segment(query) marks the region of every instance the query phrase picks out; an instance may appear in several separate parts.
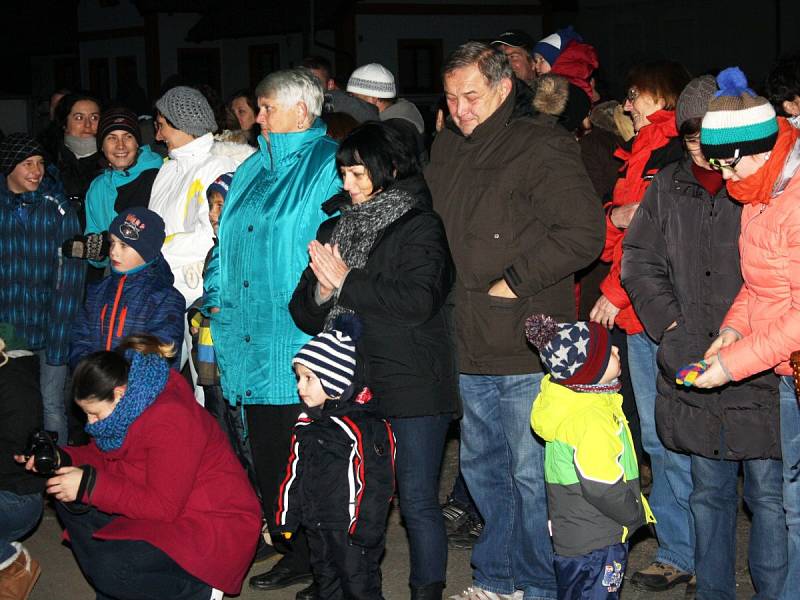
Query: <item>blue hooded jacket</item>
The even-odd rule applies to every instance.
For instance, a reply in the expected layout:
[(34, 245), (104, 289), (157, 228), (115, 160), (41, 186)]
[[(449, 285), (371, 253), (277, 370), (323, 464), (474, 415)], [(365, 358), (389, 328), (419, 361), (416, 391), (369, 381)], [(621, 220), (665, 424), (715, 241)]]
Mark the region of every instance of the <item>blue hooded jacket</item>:
[(178, 355), (171, 361), (173, 365), (180, 365), (180, 350), (183, 342), (185, 299), (173, 286), (174, 278), (166, 261), (160, 255), (137, 272), (111, 274), (88, 288), (84, 307), (76, 319), (72, 329), (69, 365), (73, 370), (79, 361), (92, 352), (114, 349), (124, 337), (133, 334), (149, 334), (158, 337), (162, 342), (174, 344)]
[[(291, 361), (296, 352), (311, 338), (296, 327), (288, 310), (288, 303), (308, 261), (307, 244), (315, 238), (318, 225), (327, 218), (320, 206), (342, 186), (335, 166), (336, 142), (326, 136), (326, 125), (318, 118), (309, 129), (294, 133), (270, 134), (270, 142), (259, 136), (260, 150), (247, 159), (235, 173), (220, 219), (219, 242), (213, 251), (204, 276), (205, 295), (202, 312), (211, 318), (211, 329), (220, 369), (223, 390), (230, 403), (285, 405), (299, 402)], [(210, 314), (210, 307), (219, 307), (221, 312)]]
[(37, 191), (14, 194), (8, 188), (5, 177), (0, 176), (0, 323), (13, 326), (16, 338), (23, 341), (24, 348), (31, 350), (46, 350), (46, 363), (52, 365), (64, 365), (68, 357), (70, 327), (79, 307), (83, 291), (85, 264), (82, 260), (62, 257), (61, 243), (81, 233), (78, 217), (66, 199), (55, 166), (49, 165)]

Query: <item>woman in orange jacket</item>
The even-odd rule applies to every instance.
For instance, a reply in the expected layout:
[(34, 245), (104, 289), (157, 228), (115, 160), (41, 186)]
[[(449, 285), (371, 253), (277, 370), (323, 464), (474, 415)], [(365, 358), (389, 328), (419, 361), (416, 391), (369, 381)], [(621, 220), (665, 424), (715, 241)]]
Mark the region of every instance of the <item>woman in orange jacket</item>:
[(796, 598), (800, 583), (800, 414), (789, 359), (792, 352), (800, 349), (800, 167), (800, 133), (784, 119), (776, 117), (772, 106), (748, 87), (744, 74), (736, 67), (724, 70), (718, 77), (720, 92), (710, 103), (702, 124), (701, 141), (703, 152), (726, 179), (729, 195), (743, 204), (739, 242), (741, 266), (744, 284), (722, 323), (718, 336), (706, 351), (705, 359), (710, 366), (694, 383), (697, 388), (715, 388), (773, 368), (782, 379), (780, 386), (780, 429), (783, 460), (783, 502), (788, 530), (788, 570), (780, 600)]

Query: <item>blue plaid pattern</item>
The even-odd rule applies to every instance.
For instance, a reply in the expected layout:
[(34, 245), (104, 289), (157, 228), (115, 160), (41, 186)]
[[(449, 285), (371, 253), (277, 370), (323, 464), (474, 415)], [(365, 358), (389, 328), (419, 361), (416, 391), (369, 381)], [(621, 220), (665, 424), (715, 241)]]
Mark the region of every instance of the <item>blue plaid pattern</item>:
[(47, 363), (53, 365), (66, 364), (68, 356), (70, 327), (82, 299), (85, 265), (80, 259), (66, 259), (61, 256), (61, 243), (81, 232), (78, 217), (66, 199), (53, 167), (49, 168), (37, 191), (18, 194), (9, 191), (4, 177), (0, 176), (0, 323), (13, 324), (17, 336), (25, 340), (30, 350), (45, 350)]

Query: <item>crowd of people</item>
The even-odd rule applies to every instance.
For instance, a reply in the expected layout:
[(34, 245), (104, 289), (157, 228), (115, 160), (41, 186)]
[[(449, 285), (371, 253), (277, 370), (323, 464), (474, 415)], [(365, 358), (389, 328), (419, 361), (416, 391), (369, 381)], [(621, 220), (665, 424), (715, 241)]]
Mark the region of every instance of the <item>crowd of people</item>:
[[(448, 546), (471, 545), (472, 585), (454, 600), (618, 599), (623, 583), (654, 593), (685, 585), (687, 599), (734, 600), (739, 472), (751, 521), (747, 564), (758, 599), (791, 600), (800, 588), (800, 407), (794, 375), (800, 375), (800, 287), (800, 57), (786, 57), (773, 66), (760, 96), (737, 66), (694, 77), (679, 63), (663, 60), (638, 64), (629, 71), (624, 101), (602, 98), (597, 88), (599, 54), (570, 26), (535, 42), (523, 31), (506, 31), (490, 43), (466, 41), (444, 60), (442, 98), (429, 118), (399, 93), (392, 71), (377, 63), (361, 65), (342, 86), (321, 56), (267, 75), (254, 90), (237, 90), (224, 106), (207, 86), (169, 85), (146, 116), (78, 90), (53, 94), (53, 121), (41, 134), (11, 133), (0, 146), (0, 597), (27, 600), (43, 568), (20, 542), (34, 530), (50, 497), (82, 572), (101, 599), (217, 599), (239, 593), (252, 563), (281, 554), (271, 568), (248, 579), (251, 589), (267, 591), (304, 583), (297, 600), (379, 599), (387, 515), (395, 495), (409, 540), (411, 600), (441, 600), (446, 585)], [(440, 471), (447, 435), (458, 431), (460, 472), (445, 505), (439, 505)], [(627, 573), (629, 539), (643, 526), (652, 528), (659, 546), (646, 568)]]

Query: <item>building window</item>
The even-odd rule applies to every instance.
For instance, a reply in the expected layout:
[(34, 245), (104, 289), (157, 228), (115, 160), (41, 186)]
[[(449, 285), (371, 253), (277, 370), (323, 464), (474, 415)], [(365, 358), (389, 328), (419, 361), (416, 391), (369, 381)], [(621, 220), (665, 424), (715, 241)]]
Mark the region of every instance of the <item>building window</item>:
[(441, 72), (443, 51), (442, 50), (442, 39), (402, 39), (397, 41), (399, 65), (399, 92), (404, 94), (437, 93), (442, 91), (440, 72)]
[(177, 52), (178, 66), (178, 74), (193, 84), (207, 84), (218, 92), (222, 92), (221, 83), (221, 61), (219, 48), (179, 48)]
[(94, 58), (88, 60), (89, 76), (89, 88), (94, 95), (103, 101), (107, 101), (110, 97), (110, 73), (109, 62), (107, 58)]
[(54, 85), (54, 89), (75, 89), (81, 87), (80, 63), (77, 57), (61, 57), (54, 60), (53, 64), (54, 78), (53, 76)]
[(274, 71), (279, 70), (280, 66), (280, 49), (277, 43), (252, 46), (249, 47), (249, 63), (250, 89), (254, 90), (257, 85), (265, 76)]

